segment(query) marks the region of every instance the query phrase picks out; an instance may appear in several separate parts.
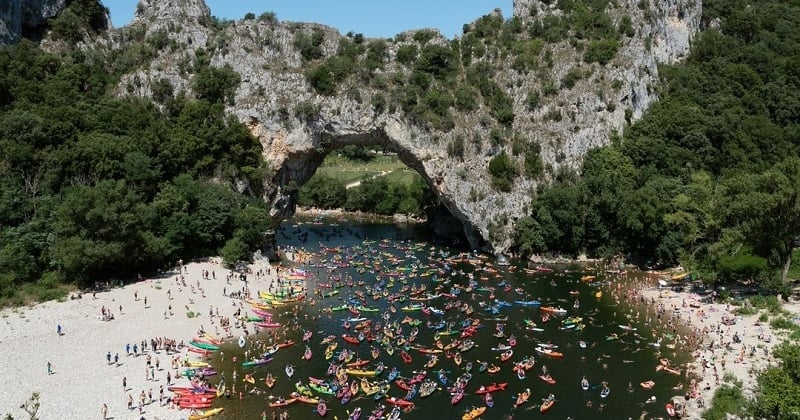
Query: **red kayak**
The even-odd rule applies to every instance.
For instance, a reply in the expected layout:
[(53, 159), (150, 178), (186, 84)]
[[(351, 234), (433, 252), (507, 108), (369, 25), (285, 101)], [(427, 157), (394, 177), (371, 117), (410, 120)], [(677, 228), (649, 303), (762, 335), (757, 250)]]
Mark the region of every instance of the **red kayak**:
[(505, 390), (506, 387), (508, 383), (493, 383), (493, 384), (486, 386), (481, 386), (476, 392), (475, 390), (475, 394), (483, 394), (495, 392)]
[(212, 390), (200, 391), (202, 390), (190, 390), (180, 389), (171, 391), (179, 398), (188, 397), (190, 398), (199, 396), (202, 397), (216, 397), (216, 391)]
[(204, 397), (194, 398), (180, 397), (175, 402), (180, 405), (187, 404), (211, 404), (214, 398)]
[(394, 397), (388, 397), (387, 396), (386, 401), (390, 404), (401, 407), (410, 407), (414, 406), (414, 403), (403, 399), (399, 399)]
[(346, 365), (347, 367), (354, 368), (361, 367), (366, 365), (370, 363), (370, 361), (368, 360), (359, 360), (359, 361), (348, 363)]
[(451, 400), (451, 405), (456, 405), (463, 398), (464, 394), (464, 392), (462, 388), (458, 388), (455, 392), (452, 393)]
[(178, 403), (178, 406), (182, 408), (196, 408), (201, 409), (210, 408), (212, 404), (211, 403), (211, 402), (206, 403), (196, 402), (189, 402), (185, 403)]
[(539, 378), (548, 383), (549, 384), (555, 384), (556, 382), (555, 378), (554, 380), (550, 375), (539, 375)]
[(404, 349), (401, 353), (401, 357), (404, 363), (410, 364), (412, 362), (412, 358)]
[(411, 389), (411, 385), (407, 383), (404, 379), (400, 378), (399, 378), (395, 380), (395, 384), (400, 388), (407, 391)]
[(555, 401), (554, 399), (547, 399), (542, 402), (542, 403), (540, 407), (540, 413), (543, 413), (547, 411), (554, 405)]
[(283, 348), (291, 346), (295, 344), (296, 343), (292, 340), (288, 340), (288, 341), (281, 343), (277, 344), (278, 349), (279, 348)]
[(206, 350), (198, 348), (193, 346), (189, 346), (188, 349), (189, 351), (200, 354), (206, 357), (210, 357), (212, 353), (211, 351)]
[(360, 343), (361, 342), (357, 338), (346, 334), (342, 334), (342, 339), (348, 343), (356, 345), (359, 345)]

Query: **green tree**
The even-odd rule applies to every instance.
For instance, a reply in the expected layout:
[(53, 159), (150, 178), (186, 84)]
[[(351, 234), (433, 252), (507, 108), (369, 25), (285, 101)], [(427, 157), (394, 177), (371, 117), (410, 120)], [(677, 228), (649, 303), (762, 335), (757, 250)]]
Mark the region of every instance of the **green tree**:
[(504, 150), (489, 161), (488, 171), (491, 176), (493, 185), (501, 191), (507, 192), (511, 191), (515, 179), (518, 175), (518, 171), (511, 157), (510, 157)]
[(223, 259), (223, 263), (227, 266), (233, 266), (240, 261), (251, 261), (250, 254), (247, 244), (239, 237), (234, 237), (226, 241), (220, 252)]
[(207, 100), (212, 103), (222, 103), (233, 104), (236, 91), (242, 78), (228, 64), (227, 66), (220, 68), (210, 67), (205, 67), (195, 75), (193, 86), (198, 98)]

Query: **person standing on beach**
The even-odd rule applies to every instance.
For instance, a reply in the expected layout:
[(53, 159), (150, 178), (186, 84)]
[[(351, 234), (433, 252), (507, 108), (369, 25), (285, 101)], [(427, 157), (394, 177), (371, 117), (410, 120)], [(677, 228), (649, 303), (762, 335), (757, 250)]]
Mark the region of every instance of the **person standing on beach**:
[(49, 360), (47, 363), (47, 371), (48, 375), (49, 375), (53, 374), (52, 368), (52, 364)]
[(106, 403), (104, 403), (101, 409), (101, 411), (102, 419), (105, 420), (108, 418), (108, 407)]
[(60, 336), (64, 335), (63, 334), (62, 327), (59, 323), (57, 326), (57, 334)]
[(126, 391), (127, 389), (127, 378), (125, 377), (124, 376), (122, 381), (123, 387), (123, 391)]

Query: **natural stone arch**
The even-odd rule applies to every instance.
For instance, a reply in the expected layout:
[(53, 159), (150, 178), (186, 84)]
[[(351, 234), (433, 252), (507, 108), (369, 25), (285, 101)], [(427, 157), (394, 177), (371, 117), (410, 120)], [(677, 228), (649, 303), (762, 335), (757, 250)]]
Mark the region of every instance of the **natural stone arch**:
[[(373, 125), (359, 131), (341, 130), (337, 123), (315, 124), (290, 132), (282, 129), (269, 136), (270, 140), (265, 145), (265, 129), (255, 119), (251, 119), (251, 127), (262, 141), (266, 155), (274, 170), (272, 178), (268, 184), (272, 186), (265, 199), (272, 204), (271, 215), (281, 220), (291, 217), (296, 210), (297, 189), (312, 177), (327, 155), (349, 145), (365, 146), (396, 153), (401, 162), (420, 174), (438, 200), (438, 208), (432, 215), (434, 220), (429, 220), (438, 236), (464, 238), (472, 248), (481, 248), (487, 245), (479, 230), (461, 210), (453, 196), (441, 193), (444, 179), (441, 173), (442, 165), (437, 162), (443, 159), (429, 149), (430, 143), (426, 138), (416, 142), (410, 135), (412, 128), (398, 120), (383, 121), (380, 125)], [(459, 232), (453, 232), (453, 222), (458, 224)]]

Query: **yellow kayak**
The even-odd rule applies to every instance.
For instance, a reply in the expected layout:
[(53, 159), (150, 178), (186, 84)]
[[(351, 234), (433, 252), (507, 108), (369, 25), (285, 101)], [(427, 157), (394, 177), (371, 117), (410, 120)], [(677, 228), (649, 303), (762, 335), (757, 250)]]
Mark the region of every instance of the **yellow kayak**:
[(678, 274), (674, 274), (671, 276), (671, 280), (675, 281), (682, 280), (688, 276), (689, 276), (690, 273), (689, 272), (685, 272), (683, 273)]
[(219, 408), (210, 409), (208, 410), (189, 415), (189, 420), (199, 420), (209, 418), (223, 411), (223, 408), (219, 407)]
[(480, 407), (474, 408), (462, 416), (462, 420), (472, 420), (477, 418), (481, 416), (487, 409), (487, 407), (483, 406), (484, 407)]
[(378, 373), (374, 370), (370, 370), (350, 369), (346, 369), (346, 373), (349, 375), (361, 377), (375, 377)]
[(186, 365), (190, 367), (206, 367), (210, 366), (209, 363), (200, 361), (186, 361)]

